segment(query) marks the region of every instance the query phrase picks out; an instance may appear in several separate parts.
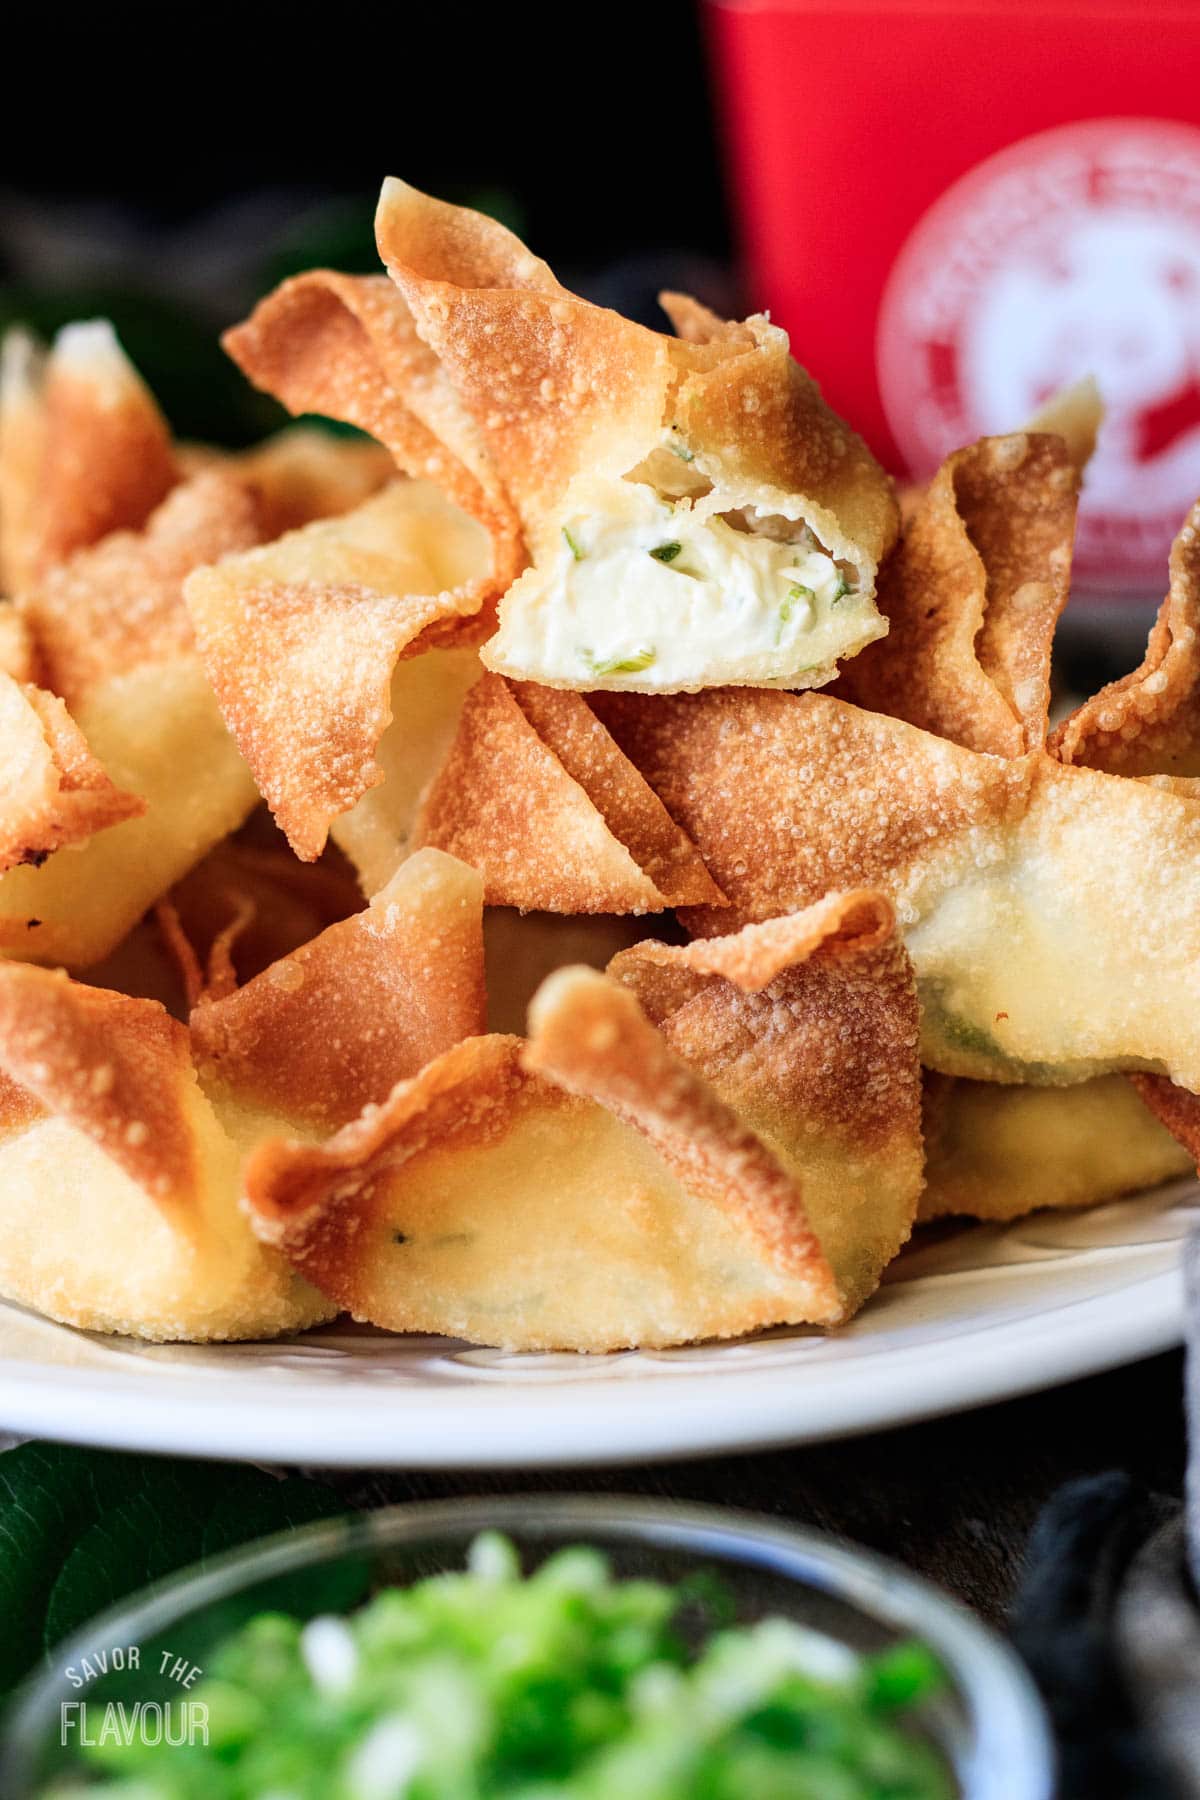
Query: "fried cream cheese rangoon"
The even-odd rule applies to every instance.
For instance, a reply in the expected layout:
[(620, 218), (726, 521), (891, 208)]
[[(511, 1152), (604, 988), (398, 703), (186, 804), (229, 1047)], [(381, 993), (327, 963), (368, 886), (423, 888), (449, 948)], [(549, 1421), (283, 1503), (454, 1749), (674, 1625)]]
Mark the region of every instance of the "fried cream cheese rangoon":
[(337, 1128), (484, 1022), (480, 883), (472, 871), (432, 851), (414, 858), (367, 910), (334, 925), (239, 988), (232, 973), (230, 936), (214, 945), (189, 1028), (155, 1002), (84, 985), (61, 973), (15, 963), (0, 964), (0, 1292), (51, 1317), (81, 1327), (164, 1340), (202, 1340), (273, 1335), (329, 1318), (337, 1308), (254, 1236), (240, 1207), (243, 1162), (255, 1144), (278, 1133), (317, 1137)]
[(9, 330), (0, 349), (0, 594), (17, 595), (75, 552), (120, 529), (138, 530), (178, 481), (181, 473), (165, 420), (106, 320), (96, 320), (64, 326), (47, 353), (21, 328)]
[[(495, 631), (495, 603), (524, 565), (525, 553), (516, 514), (494, 471), (484, 441), (433, 352), (419, 336), (404, 300), (387, 277), (351, 277), (317, 270), (284, 283), (223, 341), (246, 375), (297, 413), (322, 412), (371, 433), (410, 479), (351, 512), (335, 528), (290, 535), (259, 555), (196, 579), (188, 594), (208, 668), (230, 724), (293, 847), (305, 858), (316, 856), (330, 831), (355, 864), (367, 892), (377, 891), (408, 853), (418, 802), (453, 738), (463, 697), (481, 672), (474, 646)], [(274, 652), (266, 659), (258, 647), (264, 634)]]
[(802, 908), (830, 889), (853, 883), (880, 887), (895, 903), (922, 997), (922, 1059), (933, 1068), (978, 1079), (1057, 1085), (1122, 1068), (1162, 1072), (1189, 1088), (1200, 1084), (1200, 801), (1088, 768), (1066, 766), (1040, 750), (1010, 760), (968, 751), (905, 723), (825, 696), (728, 692), (647, 700), (634, 696), (596, 696), (595, 709), (699, 852), (731, 905), (687, 911), (684, 923), (703, 936)]
[(195, 653), (181, 586), (190, 569), (256, 542), (261, 530), (254, 497), (240, 481), (215, 469), (173, 489), (140, 532), (118, 531), (56, 565), (19, 598), (19, 613), (30, 638), (38, 688), (6, 686), (0, 713), (6, 781), (0, 793), (0, 955), (82, 968), (108, 954), (163, 892), (247, 816), (256, 800), (253, 780), (221, 718), (219, 707)]
[(1081, 1208), (1141, 1191), (1188, 1172), (1193, 1159), (1153, 1115), (1123, 1075), (1104, 1076), (1063, 1088), (978, 1082), (931, 1074), (926, 1077), (924, 1119), (926, 1171), (918, 1218), (922, 1221), (953, 1215), (1003, 1223), (1042, 1208)]
[(723, 906), (724, 899), (695, 848), (580, 695), (485, 673), (466, 697), (451, 748), (424, 796), (412, 824), (411, 843), (434, 845), (471, 863), (483, 873), (488, 904), (564, 914), (637, 914), (684, 906)]
[(826, 406), (814, 381), (790, 358), (787, 335), (763, 316), (728, 324), (685, 295), (663, 297), (678, 336), (651, 331), (567, 292), (547, 267), (498, 222), (387, 180), (375, 221), (379, 250), (415, 321), (472, 415), (520, 515), (533, 562), (501, 601), (498, 632), (482, 649), (484, 664), (507, 677), (578, 690), (613, 688), (658, 693), (725, 685), (818, 686), (887, 628), (873, 600), (876, 571), (896, 536), (898, 513), (890, 482), (859, 438)]
[(272, 1142), (255, 1151), (247, 1169), (247, 1195), (257, 1230), (292, 1259), (298, 1271), (357, 1317), (392, 1329), (442, 1332), (508, 1348), (600, 1351), (733, 1335), (777, 1322), (838, 1325), (862, 1304), (910, 1231), (922, 1177), (916, 995), (889, 905), (875, 893), (831, 895), (806, 913), (684, 948), (647, 943), (617, 955), (608, 972), (566, 967), (549, 977), (531, 1006), (529, 1042), (497, 1035), (464, 1041), (324, 1143)]
[[(324, 848), (331, 825), (344, 820), (371, 789), (391, 778), (386, 807), (398, 863), (414, 796), (406, 791), (402, 763), (410, 755), (429, 778), (449, 743), (465, 687), (480, 672), (475, 652), (454, 643), (458, 625), (472, 622), (492, 587), (492, 543), (484, 527), (428, 482), (397, 481), (346, 514), (318, 522), (190, 575), (184, 590), (200, 656), (227, 723), (280, 827), (299, 857), (313, 861)], [(439, 660), (409, 680), (407, 659)], [(370, 823), (360, 833), (350, 825), (344, 840), (351, 856)], [(382, 746), (395, 720), (398, 743)], [(447, 716), (439, 733), (438, 714), (443, 705)], [(372, 865), (369, 875), (392, 873)]]

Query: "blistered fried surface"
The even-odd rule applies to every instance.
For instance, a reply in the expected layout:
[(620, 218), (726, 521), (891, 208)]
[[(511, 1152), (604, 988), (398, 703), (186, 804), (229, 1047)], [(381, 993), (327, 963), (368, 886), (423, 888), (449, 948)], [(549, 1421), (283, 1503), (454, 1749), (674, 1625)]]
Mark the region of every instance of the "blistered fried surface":
[(688, 903), (720, 904), (720, 895), (695, 850), (580, 697), (509, 682), (489, 672), (471, 690), (462, 709), (456, 740), (420, 811), (413, 839), (458, 855), (483, 871), (487, 903), (558, 912), (645, 912)]
[(121, 531), (54, 568), (21, 598), (21, 612), (33, 636), (43, 682), (74, 708), (99, 685), (115, 677), (189, 653), (194, 639), (183, 597), (183, 580), (194, 569), (258, 543), (262, 529), (253, 494), (235, 476), (214, 468), (174, 490), (141, 532)]
[(704, 475), (728, 494), (726, 506), (752, 505), (808, 520), (831, 556), (853, 560), (869, 595), (878, 563), (896, 535), (897, 515), (890, 483), (862, 443), (825, 405), (814, 382), (789, 358), (787, 336), (760, 317), (739, 325), (722, 325), (698, 307), (687, 315), (690, 341), (667, 338), (567, 293), (540, 260), (493, 220), (431, 199), (397, 180), (384, 185), (375, 225), (380, 252), (425, 338), (442, 361), (486, 437), (495, 465), (516, 499), (535, 556), (558, 536), (557, 508), (577, 474), (621, 478), (648, 458), (672, 427), (681, 431)]
[(7, 1077), (49, 1113), (63, 1118), (90, 1138), (151, 1196), (183, 1209), (195, 1198), (196, 1162), (193, 1136), (181, 1093), (190, 1073), (187, 1031), (158, 1004), (83, 986), (61, 973), (8, 962), (0, 964), (0, 1060)]
[[(915, 989), (885, 900), (866, 893), (834, 898), (797, 920), (751, 929), (749, 944), (706, 944), (707, 958), (761, 984), (749, 994), (684, 949), (640, 945), (616, 958), (612, 976), (572, 967), (550, 976), (532, 1004), (530, 1044), (496, 1036), (462, 1043), (321, 1146), (274, 1142), (256, 1152), (246, 1184), (258, 1230), (285, 1248), (299, 1270), (360, 1317), (396, 1329), (440, 1330), (519, 1348), (604, 1349), (733, 1334), (775, 1321), (834, 1323), (859, 1305), (911, 1227), (921, 1176)], [(852, 1013), (857, 1037), (844, 1066), (853, 1098), (834, 1094), (831, 1078)], [(646, 984), (654, 991), (650, 1017), (634, 996)], [(670, 974), (687, 984), (662, 1004)]]
[(374, 754), (392, 719), (391, 692), (394, 667), (403, 655), (416, 653), (428, 628), (469, 620), (480, 611), (493, 583), (490, 539), (479, 524), (426, 484), (399, 482), (339, 519), (318, 522), (256, 550), (194, 573), (185, 591), (201, 657), (227, 722), (269, 805), (299, 856), (311, 861), (323, 849), (330, 824), (384, 778)]
[(288, 280), (262, 301), (248, 320), (225, 334), (223, 345), (251, 380), (297, 414), (317, 412), (357, 426), (386, 446), (402, 472), (431, 482), (488, 528), (495, 540), (497, 571), (506, 586), (521, 567), (522, 553), (513, 513), (494, 473), (476, 427), (430, 347), (421, 338), (404, 299), (386, 277), (355, 277), (316, 269)]
[(25, 864), (40, 865), (51, 853), (65, 845), (82, 843), (96, 832), (145, 811), (143, 800), (117, 788), (93, 753), (60, 699), (33, 685), (22, 685), (0, 672), (0, 766), (4, 773), (4, 787), (0, 797), (0, 871)]
[(1200, 776), (1200, 505), (1196, 503), (1171, 548), (1169, 589), (1149, 638), (1141, 667), (1101, 690), (1060, 725), (1050, 739), (1050, 751), (1066, 763), (1082, 764), (1125, 776)]
[(288, 1119), (330, 1131), (356, 1117), (365, 1105), (382, 1102), (397, 1081), (415, 1075), (426, 1062), (485, 1026), (481, 883), (474, 871), (433, 850), (411, 858), (366, 910), (335, 924), (225, 997), (202, 998), (191, 1019), (193, 1051), (206, 1085)]
[(23, 334), (13, 334), (0, 366), (0, 587), (16, 594), (77, 551), (118, 529), (138, 529), (180, 478), (169, 431), (153, 399), (124, 354), (108, 321), (98, 320), (65, 326), (44, 358)]
[(1079, 476), (1062, 439), (1022, 433), (982, 441), (948, 457), (920, 500), (880, 580), (879, 605), (889, 621), (889, 634), (843, 667), (838, 694), (872, 710), (889, 713), (968, 748), (1014, 758), (1041, 745), (1046, 737), (1052, 639), (1068, 591)]
[(1015, 1082), (1071, 1082), (1115, 1068), (1144, 1068), (1200, 1085), (1200, 1060), (1190, 1023), (1200, 965), (1200, 804), (1188, 795), (1061, 764), (1039, 752), (1011, 760), (972, 753), (897, 721), (817, 695), (746, 694), (741, 691), (657, 700), (605, 697), (596, 709), (694, 843), (732, 905), (688, 912), (686, 922), (702, 936), (795, 910), (832, 889), (876, 885), (895, 902), (922, 991), (924, 1061), (948, 1073)]

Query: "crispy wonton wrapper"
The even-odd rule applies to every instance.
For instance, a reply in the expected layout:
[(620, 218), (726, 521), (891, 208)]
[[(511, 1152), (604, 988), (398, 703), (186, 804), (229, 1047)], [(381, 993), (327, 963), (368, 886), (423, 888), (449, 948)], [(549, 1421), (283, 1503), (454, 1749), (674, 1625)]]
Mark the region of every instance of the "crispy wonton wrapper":
[(82, 843), (99, 830), (144, 813), (146, 804), (138, 797), (117, 788), (92, 753), (61, 699), (33, 685), (23, 685), (0, 671), (0, 763), (9, 797), (0, 807), (0, 872), (23, 865), (41, 866), (50, 854), (67, 844)]
[(488, 904), (562, 913), (646, 913), (683, 905), (721, 906), (723, 898), (698, 853), (580, 695), (485, 674), (471, 691), (462, 709), (456, 739), (417, 816), (411, 841), (432, 844), (471, 863), (483, 872)]
[(701, 946), (642, 945), (617, 958), (611, 976), (573, 967), (549, 978), (531, 1008), (531, 1042), (496, 1035), (462, 1043), (322, 1145), (267, 1144), (251, 1158), (246, 1186), (257, 1229), (327, 1293), (358, 1316), (392, 1329), (442, 1332), (517, 1349), (605, 1350), (731, 1335), (776, 1322), (838, 1324), (862, 1302), (910, 1230), (921, 1178), (915, 992), (888, 906), (875, 894), (834, 895), (806, 914)]
[(1045, 743), (1050, 695), (1050, 653), (1056, 622), (1067, 599), (1079, 477), (1064, 440), (1055, 436), (1022, 433), (981, 441), (947, 458), (917, 505), (880, 580), (879, 605), (891, 625), (887, 638), (869, 647), (842, 671), (837, 694), (868, 709), (893, 715), (971, 749), (1014, 758)]
[[(49, 700), (37, 703), (57, 720), (64, 744), (83, 734), (91, 792), (135, 797), (83, 842), (69, 842), (40, 865), (15, 868), (0, 876), (0, 954), (83, 968), (107, 955), (153, 902), (250, 812), (256, 798), (252, 779), (224, 725), (214, 696), (197, 659), (181, 590), (190, 569), (256, 542), (260, 527), (253, 497), (238, 479), (213, 470), (175, 489), (141, 533), (117, 532), (52, 569), (21, 601), (22, 616), (32, 636), (40, 680), (67, 707), (73, 726)], [(37, 792), (35, 771), (27, 769), (21, 785), (0, 794), (0, 841), (13, 842)], [(58, 753), (74, 757), (76, 783), (84, 766), (75, 751)]]
[(223, 345), (246, 375), (295, 414), (319, 413), (356, 426), (387, 447), (400, 471), (436, 486), (452, 501), (484, 525), (494, 540), (497, 592), (502, 592), (521, 569), (525, 557), (514, 512), (493, 468), (478, 429), (429, 346), (421, 339), (405, 301), (386, 277), (355, 277), (316, 269), (289, 279), (262, 301), (248, 320), (224, 334)]
[(927, 1077), (925, 1103), (926, 1184), (918, 1215), (922, 1221), (954, 1214), (1002, 1223), (1041, 1208), (1081, 1208), (1134, 1193), (1188, 1172), (1190, 1157), (1146, 1108), (1126, 1078), (1114, 1074), (1065, 1088), (1010, 1086), (931, 1075)]
[(1084, 768), (1068, 768), (1038, 751), (1014, 760), (976, 754), (883, 715), (868, 713), (827, 696), (729, 692), (648, 701), (631, 696), (597, 698), (596, 710), (699, 851), (731, 907), (691, 911), (684, 922), (703, 935), (799, 909), (830, 890), (854, 884), (878, 886), (894, 900), (918, 977), (923, 1009), (923, 1061), (944, 1072), (1000, 1081), (1062, 1085), (1116, 1069), (1163, 1071), (1188, 1087), (1200, 1085), (1200, 801)]
[(1197, 501), (1180, 531), (1171, 550), (1169, 588), (1149, 637), (1145, 657), (1137, 670), (1099, 691), (1058, 727), (1050, 739), (1050, 751), (1065, 763), (1080, 764), (1127, 776), (1200, 777), (1200, 505)]
[(497, 222), (388, 180), (376, 215), (379, 249), (426, 342), (434, 349), (474, 417), (522, 518), (534, 563), (501, 604), (499, 632), (482, 653), (487, 666), (510, 676), (575, 689), (617, 687), (657, 693), (726, 683), (816, 685), (833, 678), (838, 658), (852, 655), (886, 629), (873, 603), (876, 569), (895, 537), (898, 517), (890, 482), (862, 443), (825, 405), (816, 386), (789, 356), (787, 335), (761, 316), (729, 325), (682, 295), (665, 297), (680, 336), (657, 334), (566, 292), (548, 268)]
[(192, 1340), (268, 1336), (329, 1318), (335, 1308), (252, 1235), (239, 1205), (244, 1155), (258, 1142), (284, 1132), (325, 1131), (362, 1110), (483, 1021), (480, 883), (472, 871), (432, 852), (413, 859), (367, 911), (332, 927), (239, 990), (201, 996), (190, 1031), (154, 1002), (83, 985), (57, 973), (17, 963), (0, 964), (0, 1292), (66, 1323), (151, 1338)]
[[(201, 657), (225, 718), (274, 814), (299, 857), (313, 861), (323, 850), (331, 824), (386, 778), (375, 753), (393, 720), (393, 672), (401, 660), (446, 643), (447, 631), (478, 614), (492, 585), (492, 543), (484, 528), (431, 484), (400, 480), (347, 514), (320, 522), (190, 575), (184, 590)], [(398, 729), (407, 736), (410, 723), (401, 716)]]
[(180, 478), (169, 431), (150, 393), (122, 351), (109, 322), (100, 320), (65, 326), (45, 356), (27, 332), (9, 332), (0, 351), (0, 592), (18, 595), (58, 563), (117, 529), (138, 529)]
[[(1181, 796), (1196, 792), (1195, 778), (1200, 775), (1200, 501), (1191, 510), (1171, 549), (1169, 588), (1149, 637), (1145, 657), (1137, 670), (1103, 689), (1061, 724), (1050, 739), (1049, 749), (1064, 762), (1110, 771), (1115, 774), (1176, 786)], [(1142, 1100), (1200, 1164), (1200, 1104), (1194, 1079), (1176, 1085), (1164, 1075), (1152, 1074), (1131, 1077)]]

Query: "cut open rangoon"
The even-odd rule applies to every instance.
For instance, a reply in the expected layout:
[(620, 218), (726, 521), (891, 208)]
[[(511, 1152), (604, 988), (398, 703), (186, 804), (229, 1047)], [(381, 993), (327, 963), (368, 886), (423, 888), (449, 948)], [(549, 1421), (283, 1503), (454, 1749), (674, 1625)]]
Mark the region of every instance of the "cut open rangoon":
[(324, 1143), (271, 1142), (250, 1158), (246, 1189), (258, 1231), (312, 1281), (358, 1317), (397, 1330), (437, 1331), (512, 1348), (602, 1350), (734, 1335), (774, 1322), (840, 1324), (860, 1305), (910, 1231), (921, 1180), (916, 996), (889, 906), (876, 893), (834, 895), (805, 914), (696, 947), (639, 946), (617, 957), (609, 975), (572, 967), (550, 976), (532, 1005), (530, 1043), (499, 1035), (462, 1042)]
[(504, 227), (480, 214), (434, 200), (391, 179), (383, 187), (376, 222), (378, 247), (417, 324), (470, 411), (522, 518), (533, 564), (501, 602), (498, 633), (483, 649), (484, 664), (505, 675), (557, 687), (667, 692), (724, 684), (810, 686), (832, 680), (839, 659), (853, 655), (887, 629), (873, 602), (876, 571), (896, 536), (898, 514), (890, 482), (863, 443), (825, 404), (814, 381), (789, 357), (787, 335), (763, 316), (728, 324), (685, 296), (663, 297), (679, 336), (658, 334), (573, 295)]
[[(219, 979), (201, 995), (188, 1030), (155, 1002), (84, 985), (60, 973), (16, 963), (0, 964), (0, 1293), (57, 1319), (87, 1328), (152, 1338), (198, 1340), (273, 1335), (331, 1317), (336, 1308), (253, 1236), (240, 1207), (243, 1159), (254, 1144), (283, 1132), (313, 1134), (336, 1128), (484, 1022), (480, 882), (473, 872), (434, 851), (413, 858), (367, 910), (336, 924), (238, 989)], [(220, 977), (227, 942), (212, 965)]]

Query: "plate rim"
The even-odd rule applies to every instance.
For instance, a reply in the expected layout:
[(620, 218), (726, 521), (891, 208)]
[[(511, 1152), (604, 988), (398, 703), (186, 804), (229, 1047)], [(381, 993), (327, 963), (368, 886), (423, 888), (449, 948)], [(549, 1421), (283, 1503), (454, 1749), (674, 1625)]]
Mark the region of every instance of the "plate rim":
[[(897, 1346), (863, 1379), (861, 1360), (815, 1364), (813, 1377), (798, 1381), (796, 1365), (707, 1369), (684, 1381), (677, 1372), (595, 1378), (586, 1388), (594, 1403), (582, 1406), (579, 1386), (568, 1380), (508, 1388), (498, 1381), (445, 1386), (365, 1384), (350, 1398), (341, 1383), (293, 1377), (267, 1394), (244, 1364), (223, 1381), (206, 1372), (173, 1383), (147, 1371), (58, 1368), (20, 1358), (0, 1358), (0, 1428), (10, 1433), (111, 1449), (213, 1459), (355, 1469), (496, 1470), (610, 1466), (756, 1452), (867, 1434), (1042, 1391), (1156, 1355), (1183, 1341), (1184, 1282), (1179, 1260), (1120, 1287), (1052, 1305), (1041, 1313), (996, 1321), (956, 1337), (933, 1382), (909, 1384), (912, 1369), (945, 1353), (950, 1340)], [(599, 1418), (594, 1398), (608, 1401)]]

